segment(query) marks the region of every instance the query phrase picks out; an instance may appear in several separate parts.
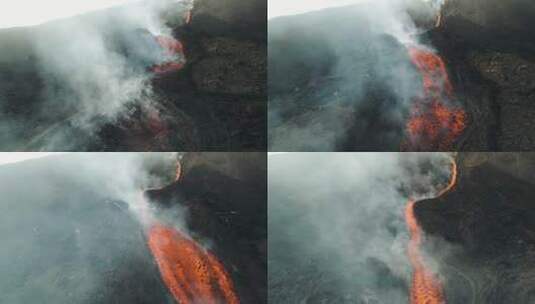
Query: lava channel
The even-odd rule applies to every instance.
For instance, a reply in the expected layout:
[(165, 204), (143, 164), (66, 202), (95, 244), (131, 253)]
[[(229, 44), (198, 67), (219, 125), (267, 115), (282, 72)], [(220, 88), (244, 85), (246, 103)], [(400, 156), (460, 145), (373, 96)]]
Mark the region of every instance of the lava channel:
[(417, 47), (409, 47), (409, 54), (412, 61), (422, 75), (423, 87), (423, 96), (416, 98), (413, 103), (408, 121), (406, 124), (406, 137), (402, 145), (402, 150), (411, 151), (447, 151), (452, 150), (454, 143), (466, 128), (466, 114), (462, 108), (452, 104), (453, 98), (453, 88), (448, 76), (444, 62), (441, 57), (434, 53), (425, 49)]
[[(408, 254), (409, 260), (413, 269), (412, 279), (410, 291), (410, 304), (446, 304), (442, 283), (435, 273), (426, 267), (423, 256), (420, 251), (420, 247), (423, 239), (423, 233), (414, 214), (414, 207), (415, 201), (411, 199), (408, 203), (405, 210), (405, 219), (409, 232), (410, 238), (408, 246)], [(457, 167), (455, 161), (452, 160), (451, 178), (447, 186), (438, 193), (437, 198), (448, 191), (455, 185), (457, 177)]]
[(223, 266), (214, 255), (200, 246), (195, 242), (175, 229), (159, 224), (155, 224), (149, 229), (148, 238), (148, 245), (157, 263), (163, 280), (177, 302), (181, 304), (218, 304), (222, 303), (233, 304), (238, 304), (239, 300), (235, 293), (232, 281)]
[(185, 59), (184, 48), (181, 42), (176, 39), (172, 37), (159, 35), (155, 37), (156, 42), (164, 49), (166, 55), (172, 57), (177, 58), (177, 60), (173, 60), (169, 61), (156, 65), (152, 67), (152, 72), (159, 74), (163, 74), (171, 72), (179, 71), (184, 67), (185, 63)]

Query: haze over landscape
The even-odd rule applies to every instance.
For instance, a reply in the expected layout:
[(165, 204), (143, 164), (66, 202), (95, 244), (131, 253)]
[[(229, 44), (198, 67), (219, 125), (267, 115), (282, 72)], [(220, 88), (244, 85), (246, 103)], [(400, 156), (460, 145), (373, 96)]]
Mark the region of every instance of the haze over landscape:
[(53, 20), (77, 15), (88, 12), (111, 7), (129, 2), (133, 2), (135, 0), (105, 0), (83, 1), (56, 0), (46, 1), (17, 0), (5, 0), (0, 3), (0, 28), (4, 28), (35, 25)]

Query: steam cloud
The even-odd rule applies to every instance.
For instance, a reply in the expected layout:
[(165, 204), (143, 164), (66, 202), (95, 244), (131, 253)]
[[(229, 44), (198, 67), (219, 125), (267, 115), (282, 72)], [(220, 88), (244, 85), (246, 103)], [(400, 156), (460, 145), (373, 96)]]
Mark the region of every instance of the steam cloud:
[(449, 178), (449, 155), (440, 153), (429, 154), (363, 153), (354, 154), (336, 153), (290, 153), (270, 156), (269, 161), (268, 220), (269, 244), (268, 248), (269, 294), (270, 302), (283, 303), (407, 303), (411, 269), (407, 257), (408, 235), (403, 213), (409, 197), (421, 199), (433, 197)]
[[(26, 35), (27, 43), (19, 50), (28, 55), (19, 62), (5, 54), (12, 65), (17, 65), (15, 75), (28, 72), (15, 86), (22, 86), (33, 79), (34, 83), (27, 84), (27, 89), (39, 92), (28, 101), (20, 100), (9, 102), (25, 102), (25, 111), (31, 109), (35, 115), (31, 117), (31, 124), (44, 121), (50, 125), (48, 129), (40, 130), (33, 143), (41, 150), (53, 150), (78, 148), (85, 143), (78, 142), (77, 138), (90, 137), (97, 127), (103, 123), (113, 121), (121, 116), (129, 116), (128, 110), (132, 105), (139, 104), (150, 108), (155, 97), (151, 89), (149, 67), (175, 58), (163, 51), (154, 41), (153, 35), (171, 35), (169, 24), (175, 23), (192, 4), (191, 0), (157, 0), (155, 1), (134, 1), (119, 7), (104, 10), (24, 29), (15, 29), (15, 35)], [(7, 115), (0, 127), (5, 141), (15, 141), (25, 132), (20, 130), (23, 125), (29, 125), (27, 118), (18, 121)], [(17, 96), (9, 96), (9, 85), (5, 87), (0, 86), (0, 109), (4, 112), (8, 111), (6, 100)], [(17, 44), (13, 43), (6, 52), (17, 52)], [(10, 28), (4, 32), (9, 36)]]
[(421, 31), (412, 20), (414, 16), (427, 20), (436, 17), (441, 1), (401, 0), (382, 0), (365, 2), (346, 7), (328, 9), (303, 15), (275, 18), (269, 21), (269, 95), (270, 151), (325, 151), (353, 149), (374, 151), (381, 150), (387, 151), (398, 150), (409, 106), (412, 100), (422, 92), (421, 76), (411, 63), (405, 44), (420, 44), (416, 35)]
[[(53, 303), (145, 303), (149, 302), (173, 303), (158, 276), (158, 270), (146, 246), (143, 229), (154, 216), (156, 210), (145, 201), (140, 200), (142, 191), (152, 187), (160, 187), (172, 181), (177, 157), (177, 153), (74, 153), (0, 166), (0, 190), (3, 194), (0, 203), (0, 233), (2, 241), (2, 250), (0, 254), (0, 290), (2, 302), (18, 304), (46, 301)], [(184, 213), (176, 212), (174, 220), (175, 225), (182, 227)]]

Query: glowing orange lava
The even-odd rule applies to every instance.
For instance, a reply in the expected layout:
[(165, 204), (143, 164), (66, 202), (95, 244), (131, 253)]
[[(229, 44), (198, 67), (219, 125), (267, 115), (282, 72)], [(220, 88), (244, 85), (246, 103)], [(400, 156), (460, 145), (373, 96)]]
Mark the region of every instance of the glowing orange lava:
[(163, 280), (178, 303), (183, 304), (193, 304), (197, 303), (210, 304), (226, 303), (231, 304), (238, 304), (239, 300), (235, 293), (232, 281), (223, 266), (214, 255), (201, 247), (191, 239), (186, 237), (175, 229), (157, 224), (148, 231), (148, 245), (157, 262)]
[(167, 55), (172, 56), (176, 56), (180, 58), (180, 61), (170, 61), (154, 66), (152, 69), (153, 72), (159, 74), (171, 72), (180, 70), (185, 66), (183, 58), (185, 58), (183, 46), (181, 42), (171, 37), (165, 36), (156, 36), (155, 38), (158, 44), (163, 47)]
[(407, 138), (402, 145), (402, 150), (415, 151), (444, 151), (451, 150), (455, 142), (466, 127), (466, 114), (462, 108), (452, 105), (453, 95), (453, 88), (449, 79), (444, 62), (438, 55), (430, 51), (421, 48), (413, 47), (409, 47), (409, 54), (411, 59), (422, 75), (424, 92), (422, 97), (416, 99), (412, 108), (409, 119), (406, 125)]
[[(200, 246), (193, 240), (175, 229), (156, 222), (148, 229), (147, 236), (148, 246), (157, 263), (162, 279), (178, 304), (239, 304), (239, 300), (235, 292), (232, 280), (221, 262), (209, 251)], [(181, 163), (176, 161), (175, 182), (181, 178)]]
[[(425, 266), (424, 259), (420, 252), (420, 248), (422, 241), (422, 231), (414, 214), (414, 200), (409, 200), (405, 210), (405, 219), (409, 231), (410, 237), (408, 248), (408, 254), (411, 265), (413, 269), (412, 282), (410, 293), (410, 304), (442, 304), (446, 303), (442, 284), (437, 276)], [(455, 161), (452, 160), (451, 178), (447, 186), (438, 193), (437, 197), (442, 195), (451, 189), (455, 185), (457, 177), (457, 167)]]
[(439, 280), (436, 275), (425, 267), (424, 262), (419, 249), (422, 239), (422, 233), (420, 228), (414, 215), (414, 201), (409, 201), (405, 211), (405, 215), (406, 221), (409, 231), (411, 237), (409, 242), (408, 251), (409, 259), (413, 269), (412, 279), (410, 293), (410, 304), (444, 304), (445, 302), (443, 288)]

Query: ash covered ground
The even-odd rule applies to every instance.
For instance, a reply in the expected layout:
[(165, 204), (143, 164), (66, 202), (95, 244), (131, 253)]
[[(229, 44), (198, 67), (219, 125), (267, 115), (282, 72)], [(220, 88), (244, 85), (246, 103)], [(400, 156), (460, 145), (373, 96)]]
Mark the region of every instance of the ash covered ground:
[[(9, 151), (219, 151), (265, 151), (266, 109), (266, 2), (225, 0), (167, 1), (141, 1), (141, 2), (30, 27), (5, 29), (0, 30), (0, 138), (0, 150)], [(179, 70), (161, 73), (151, 73), (151, 64), (162, 63), (161, 52), (151, 40), (150, 35), (162, 35), (176, 39), (182, 43), (185, 65)]]
[[(386, 10), (376, 6), (372, 2), (299, 15), (276, 18), (269, 21), (269, 77), (268, 81), (270, 118), (269, 146), (272, 151), (301, 150), (328, 151), (398, 151), (406, 133), (406, 126), (414, 99), (421, 91), (421, 76), (412, 64), (406, 49), (407, 39), (429, 47), (444, 61), (455, 95), (455, 102), (466, 111), (466, 128), (447, 151), (528, 151), (534, 148), (535, 130), (532, 123), (534, 74), (533, 69), (533, 22), (535, 15), (535, 7), (532, 1), (522, 0), (503, 1), (447, 0), (434, 11), (416, 6), (403, 9), (395, 9), (395, 0)], [(392, 23), (400, 25), (398, 29), (388, 28)], [(432, 148), (425, 150), (442, 151), (447, 149)]]

